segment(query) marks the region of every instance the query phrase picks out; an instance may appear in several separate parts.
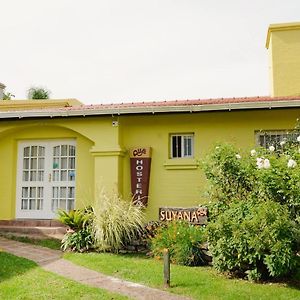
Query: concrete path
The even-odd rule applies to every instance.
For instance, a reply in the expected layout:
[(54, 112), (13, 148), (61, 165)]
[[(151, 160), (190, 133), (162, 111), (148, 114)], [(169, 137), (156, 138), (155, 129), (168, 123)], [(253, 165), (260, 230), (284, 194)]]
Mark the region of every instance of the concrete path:
[(87, 285), (107, 290), (113, 292), (128, 296), (130, 298), (144, 300), (182, 300), (187, 298), (171, 294), (167, 292), (147, 287), (143, 285), (130, 282), (113, 277), (105, 275), (89, 269), (76, 265), (69, 261), (62, 258), (62, 252), (57, 250), (53, 250), (46, 248), (11, 240), (0, 237), (0, 249), (6, 252), (34, 261), (46, 270)]

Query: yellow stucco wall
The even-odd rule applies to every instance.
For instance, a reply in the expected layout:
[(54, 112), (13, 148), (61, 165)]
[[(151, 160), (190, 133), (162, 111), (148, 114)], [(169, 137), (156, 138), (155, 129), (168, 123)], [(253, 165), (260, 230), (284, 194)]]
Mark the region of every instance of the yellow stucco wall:
[(269, 64), (271, 81), (271, 96), (300, 96), (300, 55), (299, 57), (300, 49), (300, 23), (289, 23), (287, 24), (274, 24), (269, 27), (266, 46), (267, 46), (269, 54)]
[[(149, 146), (153, 149), (148, 207), (146, 211), (148, 220), (158, 219), (158, 207), (163, 206), (191, 206), (203, 203), (205, 199), (206, 183), (204, 176), (198, 164), (214, 143), (224, 141), (231, 142), (244, 149), (249, 149), (255, 145), (255, 130), (266, 130), (292, 129), (300, 115), (300, 109), (264, 110), (189, 113), (179, 114), (155, 114), (118, 116), (119, 126), (113, 126), (112, 122), (115, 118), (108, 116), (67, 118), (6, 120), (0, 122), (0, 219), (15, 219), (17, 155), (17, 149), (18, 141), (52, 139), (76, 139), (77, 145), (76, 199), (77, 207), (91, 203), (95, 197), (95, 191), (104, 186), (108, 192), (118, 190), (127, 199), (131, 199), (130, 188), (130, 163), (128, 149), (138, 146)], [(169, 152), (169, 141), (171, 133), (194, 133), (195, 146), (194, 151), (195, 155), (194, 159), (170, 159)]]
[[(238, 111), (227, 112), (211, 112), (195, 114), (178, 114), (120, 117), (120, 126), (126, 129), (123, 133), (124, 149), (139, 146), (152, 146), (152, 163), (151, 168), (149, 197), (147, 212), (147, 219), (158, 219), (158, 206), (191, 206), (200, 204), (206, 201), (206, 181), (200, 167), (194, 169), (196, 163), (205, 156), (216, 142), (230, 142), (245, 150), (255, 146), (255, 131), (266, 130), (293, 129), (296, 123), (296, 119), (300, 116), (300, 110), (295, 109), (291, 110)], [(195, 159), (169, 159), (169, 136), (173, 133), (194, 133), (195, 147)], [(130, 197), (130, 172), (129, 157), (128, 152), (124, 158), (124, 175), (123, 188), (125, 197)], [(182, 169), (182, 163), (186, 167), (191, 169)]]
[[(76, 206), (81, 206), (92, 202), (94, 198), (95, 187), (99, 183), (104, 176), (105, 180), (105, 184), (109, 182), (111, 186), (107, 184), (108, 188), (118, 185), (119, 180), (118, 168), (108, 168), (108, 160), (100, 161), (103, 154), (106, 155), (118, 148), (118, 128), (111, 127), (111, 119), (106, 117), (98, 118), (85, 118), (69, 118), (32, 120), (0, 121), (0, 164), (1, 168), (0, 175), (0, 220), (15, 218), (17, 162), (17, 155), (18, 141), (60, 139), (75, 139), (77, 145), (76, 168)], [(93, 154), (97, 150), (97, 157)]]

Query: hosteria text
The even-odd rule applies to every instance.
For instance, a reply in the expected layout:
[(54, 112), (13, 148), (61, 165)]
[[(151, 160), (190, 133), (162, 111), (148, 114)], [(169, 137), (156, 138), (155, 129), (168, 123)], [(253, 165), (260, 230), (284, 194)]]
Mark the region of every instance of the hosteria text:
[(131, 177), (131, 190), (133, 197), (133, 202), (140, 205), (147, 206), (148, 201), (149, 181), (150, 176), (151, 156), (151, 147), (138, 147), (130, 150)]

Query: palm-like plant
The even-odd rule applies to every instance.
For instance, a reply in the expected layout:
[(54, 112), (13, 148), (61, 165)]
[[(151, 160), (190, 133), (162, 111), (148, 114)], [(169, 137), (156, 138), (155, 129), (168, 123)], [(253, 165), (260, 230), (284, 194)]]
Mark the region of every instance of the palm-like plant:
[(3, 100), (10, 100), (14, 97), (16, 96), (14, 95), (9, 92), (4, 92), (3, 95)]
[(71, 210), (70, 212), (67, 212), (63, 210), (58, 210), (57, 215), (58, 213), (58, 220), (65, 225), (69, 226), (71, 230), (77, 231), (83, 229), (87, 226), (91, 219), (91, 212), (86, 209), (79, 209), (75, 210)]

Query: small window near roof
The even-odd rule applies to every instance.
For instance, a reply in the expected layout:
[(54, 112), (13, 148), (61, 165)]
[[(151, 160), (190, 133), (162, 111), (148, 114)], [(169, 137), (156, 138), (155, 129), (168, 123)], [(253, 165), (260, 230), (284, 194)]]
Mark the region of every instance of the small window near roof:
[(193, 158), (194, 136), (194, 134), (171, 134), (171, 139), (170, 146), (171, 144), (170, 154), (171, 158)]

